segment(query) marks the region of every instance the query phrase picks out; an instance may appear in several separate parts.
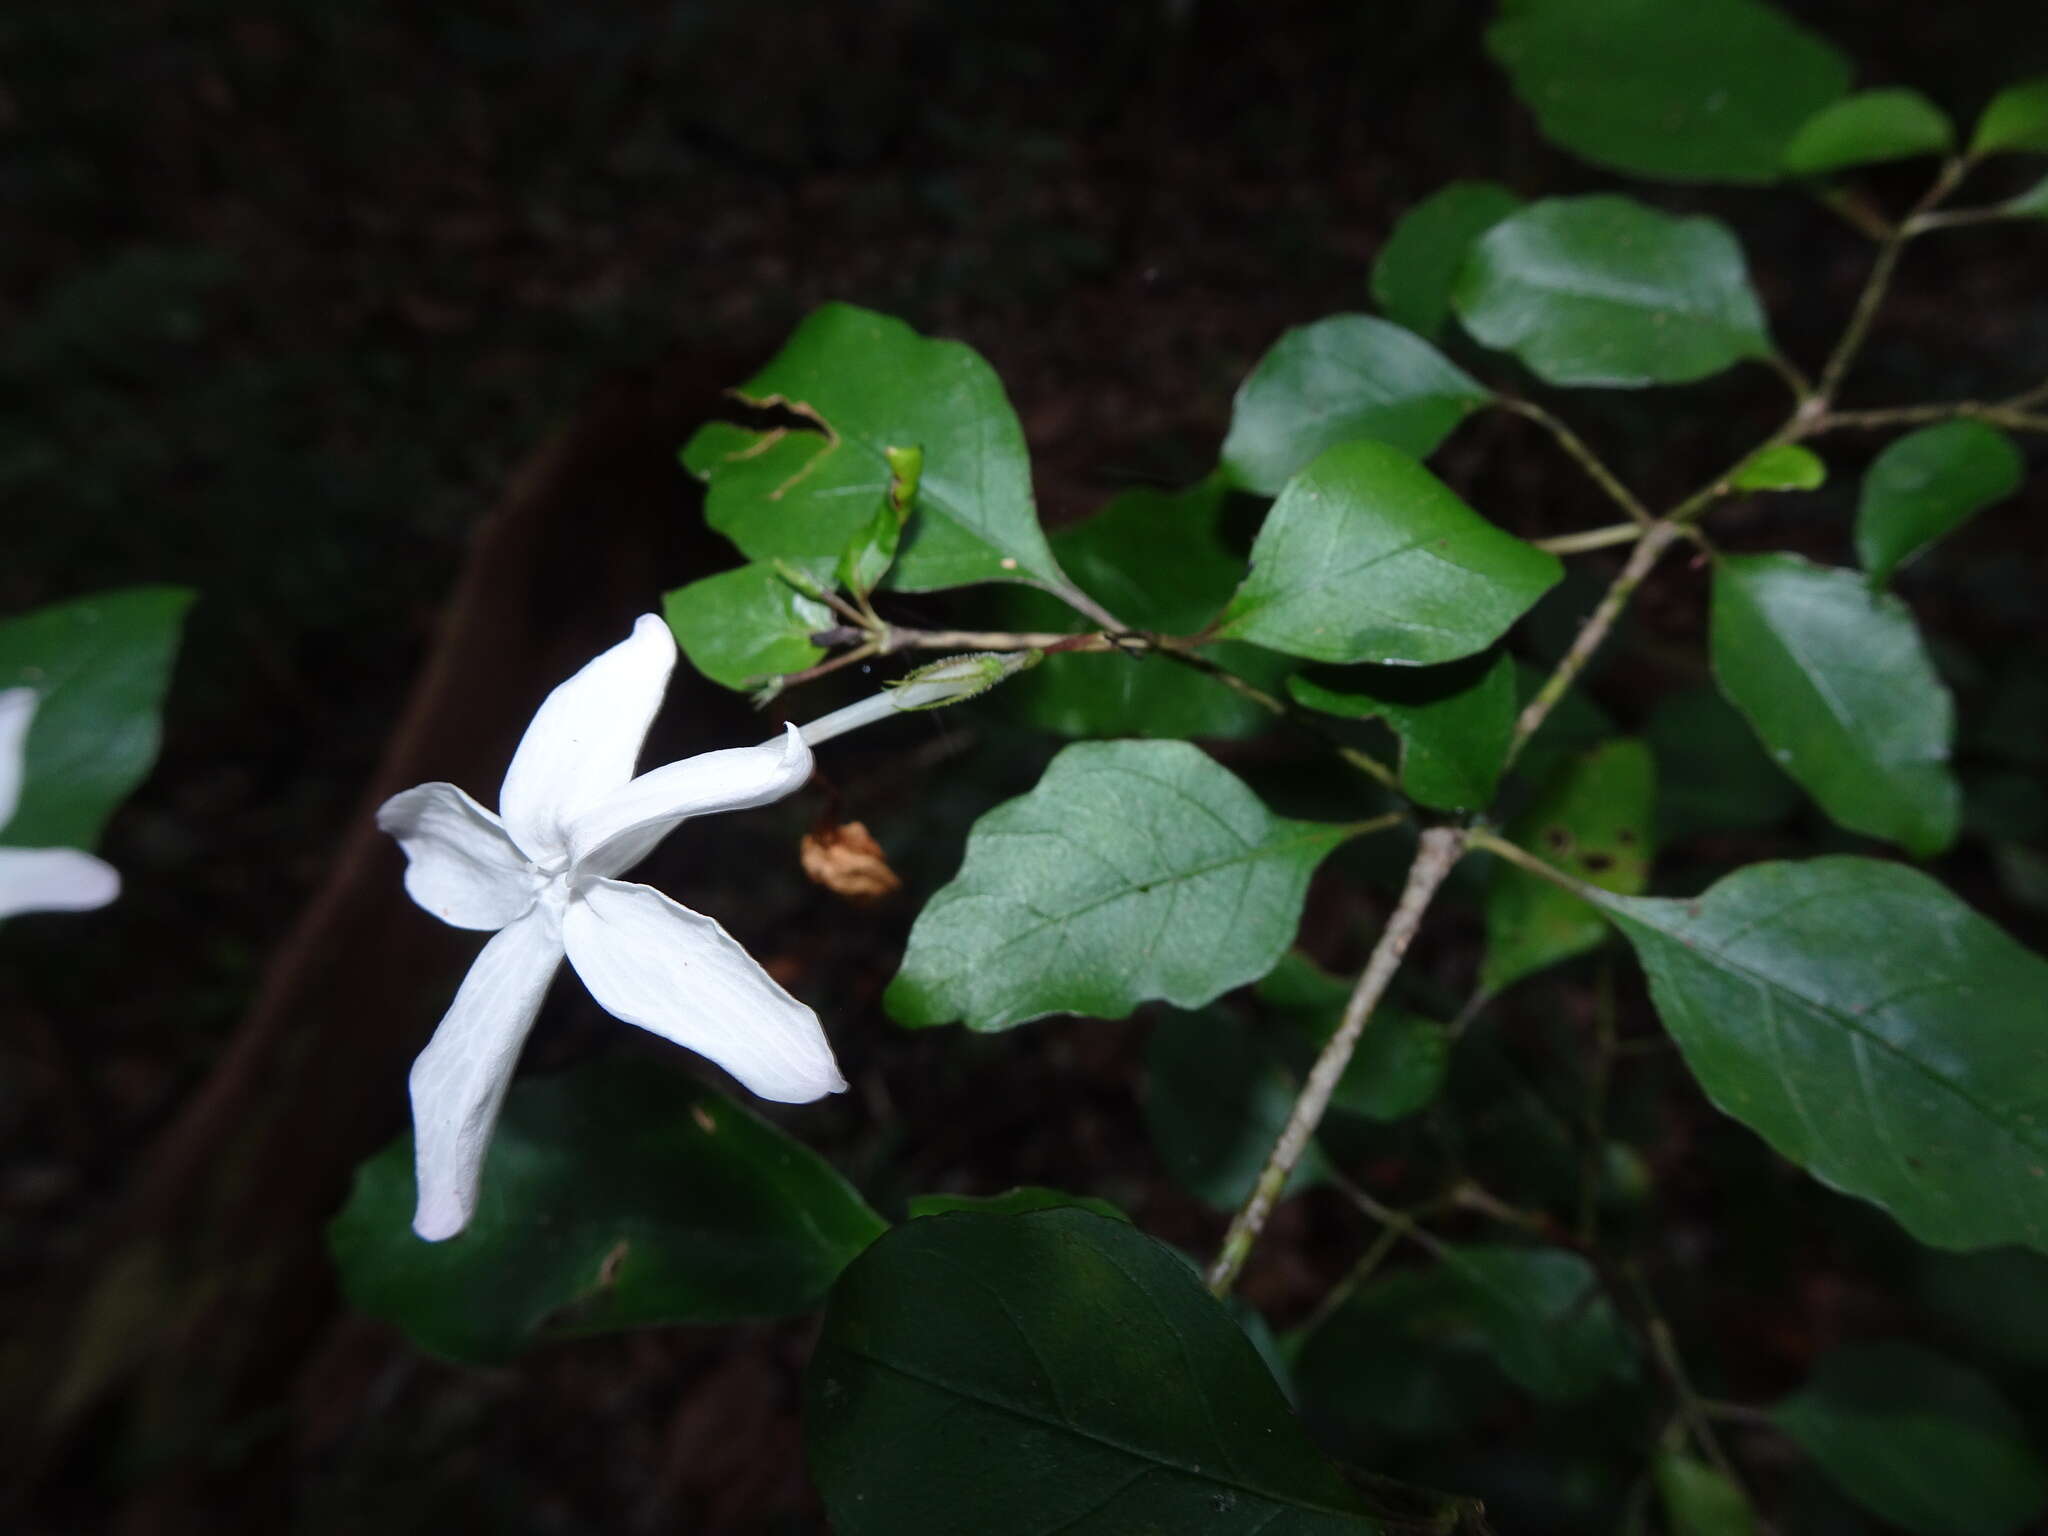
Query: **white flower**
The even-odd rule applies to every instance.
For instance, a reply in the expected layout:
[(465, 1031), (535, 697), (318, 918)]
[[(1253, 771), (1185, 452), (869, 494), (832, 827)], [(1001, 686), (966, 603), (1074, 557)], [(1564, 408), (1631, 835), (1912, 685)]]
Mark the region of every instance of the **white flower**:
[[(70, 848), (36, 849), (0, 847), (0, 918), (31, 911), (75, 911), (99, 908), (114, 900), (120, 889), (120, 876), (110, 865), (86, 852)], [(0, 690), (0, 830), (11, 821), (18, 805), (23, 777), (26, 740), (39, 700), (31, 688)]]
[(494, 931), (410, 1074), (419, 1191), (414, 1230), (429, 1241), (459, 1233), (474, 1212), (485, 1153), (521, 1047), (564, 954), (604, 1009), (713, 1060), (763, 1099), (802, 1103), (846, 1088), (816, 1015), (777, 984), (719, 924), (621, 876), (689, 816), (767, 804), (798, 789), (811, 775), (812, 753), (796, 729), (761, 746), (709, 752), (631, 776), (642, 742), (663, 695), (677, 653), (668, 626), (651, 614), (638, 620), (630, 638), (596, 658), (544, 700), (517, 749), (500, 792), (501, 820), (449, 783), (425, 784), (396, 795), (378, 810), (378, 825), (400, 841), (408, 860), (406, 889), (420, 906), (454, 926)]

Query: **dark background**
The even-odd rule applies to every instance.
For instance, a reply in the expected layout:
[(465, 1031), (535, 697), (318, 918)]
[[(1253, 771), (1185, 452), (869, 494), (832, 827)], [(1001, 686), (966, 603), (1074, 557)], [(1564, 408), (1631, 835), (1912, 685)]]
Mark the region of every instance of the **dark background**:
[[(653, 1334), (543, 1350), (507, 1371), (463, 1371), (422, 1360), (385, 1329), (341, 1316), (324, 1280), (293, 1277), (294, 1319), (231, 1388), (183, 1395), (215, 1369), (204, 1348), (160, 1350), (150, 1409), (125, 1377), (73, 1404), (49, 1382), (67, 1303), (113, 1263), (160, 1144), (234, 1037), (278, 944), (333, 866), (479, 519), (552, 433), (631, 482), (633, 532), (604, 482), (540, 478), (569, 537), (650, 551), (646, 567), (597, 587), (565, 561), (526, 604), (536, 628), (572, 612), (603, 635), (727, 555), (691, 528), (695, 491), (669, 457), (722, 388), (748, 375), (812, 305), (845, 298), (975, 344), (999, 371), (1023, 420), (1048, 521), (1081, 516), (1125, 483), (1186, 484), (1212, 465), (1236, 382), (1285, 326), (1368, 304), (1368, 263), (1400, 211), (1451, 177), (1490, 176), (1530, 195), (1618, 185), (1541, 144), (1479, 45), (1487, 6), (1266, 3), (940, 5), (936, 0), (349, 4), (15, 2), (0, 25), (0, 614), (128, 582), (179, 581), (201, 592), (167, 711), (164, 761), (107, 838), (129, 892), (96, 919), (23, 919), (0, 935), (0, 1309), (21, 1325), (0, 1364), (51, 1433), (24, 1516), (38, 1530), (181, 1529), (191, 1520), (264, 1530), (813, 1531), (795, 1401), (809, 1324)], [(1041, 1181), (1117, 1195), (1163, 1236), (1206, 1247), (1218, 1224), (1163, 1184), (1134, 1106), (1142, 1025), (1049, 1025), (992, 1043), (894, 1033), (874, 1003), (915, 903), (949, 873), (964, 820), (1034, 773), (1036, 759), (952, 725), (850, 748), (832, 787), (896, 852), (913, 900), (854, 915), (799, 880), (787, 844), (820, 800), (673, 852), (676, 893), (712, 909), (821, 1006), (863, 1094), (806, 1123), (884, 1208), (909, 1189)], [(1872, 405), (2017, 389), (2048, 359), (2048, 249), (2038, 228), (1991, 228), (1916, 246), (1851, 397)], [(2048, 69), (2048, 31), (2033, 0), (1936, 7), (1912, 0), (1816, 0), (1787, 6), (1857, 61), (1859, 85), (1913, 84), (1965, 121), (1997, 86)], [(1968, 683), (2039, 639), (2044, 503), (2037, 488), (1964, 536), (1907, 591)], [(1736, 223), (1786, 349), (1811, 368), (1839, 326), (1869, 258), (1862, 241), (1794, 192), (1644, 191)], [(1684, 492), (1782, 409), (1759, 369), (1688, 390), (1569, 399), (1571, 417), (1654, 502)], [(1524, 534), (1606, 522), (1570, 464), (1522, 422), (1486, 419), (1464, 429), (1438, 464), (1475, 501)], [(1846, 1276), (1824, 1258), (1777, 1299), (1790, 1346), (1739, 1316), (1718, 1343), (1765, 1390), (1849, 1316), (1885, 1316), (1887, 1279)], [(1841, 559), (1858, 444), (1842, 444), (1829, 492), (1727, 515), (1727, 542)], [(1354, 1249), (1311, 1200), (1282, 1220), (1251, 1292), (1288, 1322)], [(346, 1133), (297, 1148), (310, 1170), (345, 1169), (401, 1123), (396, 1078)], [(745, 707), (701, 683), (677, 689), (671, 743), (743, 740)], [(561, 1062), (618, 1038), (579, 994), (553, 1002), (534, 1055)], [(1648, 631), (1696, 648), (1701, 582), (1677, 575), (1644, 606)], [(1968, 849), (1944, 873), (2000, 920), (2028, 929)], [(1623, 668), (1601, 686), (1624, 724), (1638, 720), (1658, 679)], [(445, 994), (445, 961), (422, 973), (418, 1040)], [(287, 1119), (320, 1072), (276, 1081)], [(561, 670), (521, 680), (517, 723)], [(146, 1302), (121, 1325), (136, 1339), (158, 1326)], [(1895, 204), (1916, 173), (1869, 178)], [(348, 1030), (308, 1048), (346, 1056)]]

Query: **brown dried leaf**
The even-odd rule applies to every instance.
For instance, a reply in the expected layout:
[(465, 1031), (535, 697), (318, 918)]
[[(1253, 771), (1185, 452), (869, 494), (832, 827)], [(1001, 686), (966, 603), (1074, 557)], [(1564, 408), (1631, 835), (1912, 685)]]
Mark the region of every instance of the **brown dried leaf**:
[(900, 888), (901, 880), (889, 866), (883, 850), (863, 824), (857, 821), (817, 828), (804, 836), (800, 848), (801, 865), (808, 878), (848, 900), (863, 904), (877, 901)]

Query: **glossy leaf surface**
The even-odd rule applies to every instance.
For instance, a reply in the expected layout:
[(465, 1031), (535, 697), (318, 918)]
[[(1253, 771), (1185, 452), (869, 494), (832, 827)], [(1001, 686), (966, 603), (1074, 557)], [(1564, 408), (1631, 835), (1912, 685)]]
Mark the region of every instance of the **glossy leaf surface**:
[(1001, 1215), (1019, 1215), (1047, 1209), (1079, 1208), (1113, 1220), (1129, 1221), (1129, 1216), (1108, 1201), (1039, 1186), (1018, 1186), (997, 1195), (981, 1196), (936, 1193), (913, 1196), (907, 1204), (912, 1219), (961, 1212)]
[(1971, 154), (2017, 151), (2048, 153), (2048, 77), (2040, 77), (2010, 86), (1993, 97), (1978, 122), (1971, 144)]
[(1849, 65), (1830, 45), (1758, 0), (1505, 0), (1486, 44), (1550, 140), (1590, 160), (1615, 169), (1672, 181), (1766, 183), (1780, 178), (1784, 149), (1805, 120), (1847, 91)]
[(1451, 288), (1474, 240), (1524, 204), (1521, 199), (1499, 184), (1486, 181), (1458, 181), (1444, 186), (1402, 214), (1374, 263), (1370, 282), (1374, 299), (1389, 318), (1425, 338), (1435, 340), (1449, 315)]
[(1910, 611), (1895, 597), (1872, 592), (1854, 572), (1820, 567), (1792, 554), (1725, 557), (1716, 563), (1710, 622), (1710, 657), (1720, 690), (1746, 716), (1772, 757), (1843, 827), (1895, 842), (1922, 858), (1943, 850), (1955, 837), (1961, 796), (1947, 764), (1953, 731), (1953, 704), (1931, 662)]
[(974, 825), (959, 875), (931, 899), (913, 927), (902, 969), (887, 993), (888, 1009), (902, 1022), (916, 1027), (961, 1020), (977, 1030), (1001, 1030), (1054, 1012), (1120, 1019), (1143, 1001), (1162, 1000), (1190, 1010), (1268, 972), (1295, 936), (1309, 875), (1353, 829), (1277, 818), (1233, 775), (1187, 742), (1115, 742), (1073, 744), (1056, 757), (1035, 789), (987, 813)]
[(402, 1136), (359, 1168), (353, 1194), (328, 1231), (344, 1292), (357, 1309), (402, 1328), (423, 1350), (479, 1364), (507, 1360), (535, 1340), (673, 1323), (714, 1323), (795, 1314), (817, 1305), (840, 1271), (887, 1226), (834, 1170), (807, 1147), (674, 1067), (647, 1061), (609, 1061), (513, 1085), (491, 1145), (477, 1214), (461, 1236), (439, 1243), (424, 1242), (410, 1230), (415, 1195), (412, 1137)]
[(156, 759), (161, 733), (159, 717), (191, 592), (178, 587), (143, 587), (110, 592), (35, 610), (0, 622), (0, 690), (24, 686), (35, 689), (38, 703), (24, 750), (24, 778), (15, 814), (0, 830), (0, 843), (17, 846), (93, 848), (109, 816), (145, 777)]
[(1459, 659), (1489, 646), (1563, 574), (1559, 560), (1489, 524), (1413, 458), (1383, 443), (1360, 441), (1333, 447), (1287, 484), (1253, 543), (1251, 570), (1226, 609), (1219, 633), (1313, 660), (1427, 665)]
[(1875, 584), (1886, 584), (1897, 568), (1985, 508), (2011, 496), (2020, 486), (2024, 465), (2018, 451), (2006, 435), (1981, 421), (1959, 420), (1923, 428), (1893, 442), (1873, 461), (1865, 475), (1856, 521), (1856, 545), (1859, 558)]
[(1277, 495), (1290, 478), (1332, 446), (1357, 439), (1381, 440), (1416, 458), (1426, 457), (1465, 416), (1490, 399), (1490, 392), (1443, 357), (1431, 344), (1404, 327), (1366, 315), (1338, 315), (1288, 331), (1259, 363), (1237, 393), (1222, 462), (1236, 484), (1264, 495)]
[(809, 636), (837, 622), (829, 607), (800, 592), (767, 564), (751, 564), (693, 582), (664, 595), (664, 615), (678, 643), (697, 671), (728, 688), (744, 689), (778, 675), (803, 670), (825, 655)]
[(2048, 965), (1925, 876), (1903, 865), (1849, 856), (1749, 865), (1690, 901), (1596, 896), (1629, 938), (1648, 972), (1657, 1011), (1712, 1101), (1826, 1184), (1878, 1204), (1922, 1242), (1961, 1249), (2013, 1242), (2048, 1248), (2048, 1152), (2042, 1105), (2048, 1098)]
[(1019, 1216), (951, 1215), (908, 1223), (875, 1245), (840, 1280), (806, 1378), (806, 1435), (812, 1472), (839, 1536), (1125, 1536), (1144, 1531), (1274, 1536), (1364, 1536), (1389, 1529), (1313, 1446), (1251, 1342), (1181, 1257), (1129, 1225), (1074, 1209)]
[(1989, 1382), (1975, 1373), (1913, 1344), (1885, 1342), (1841, 1349), (1822, 1361), (1808, 1385), (1772, 1410), (1772, 1420), (1816, 1459), (1834, 1481), (1873, 1513), (1920, 1536), (2011, 1536), (2048, 1506), (2048, 1475), (2028, 1445), (2024, 1424)]
[(867, 529), (895, 479), (887, 450), (919, 447), (923, 455), (914, 513), (887, 581), (899, 590), (920, 591), (991, 580), (1060, 579), (1036, 518), (1023, 432), (991, 367), (960, 342), (924, 338), (899, 320), (845, 304), (829, 304), (808, 316), (772, 362), (737, 392), (750, 403), (788, 408), (800, 418), (798, 426), (761, 431), (717, 422), (701, 430), (683, 451), (686, 467), (707, 481), (706, 520), (754, 560), (835, 561)]
[(1678, 219), (1622, 196), (1598, 195), (1542, 200), (1503, 220), (1476, 242), (1454, 289), (1453, 301), (1463, 325), (1484, 345), (1513, 353), (1538, 376), (1555, 385), (1632, 387), (1692, 382), (1772, 351), (1766, 320), (1748, 277), (1742, 251), (1729, 230), (1709, 218)]

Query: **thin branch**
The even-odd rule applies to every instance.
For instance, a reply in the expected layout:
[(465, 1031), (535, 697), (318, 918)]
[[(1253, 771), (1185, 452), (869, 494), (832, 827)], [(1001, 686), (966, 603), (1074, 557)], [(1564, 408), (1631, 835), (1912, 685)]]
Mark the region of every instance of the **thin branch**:
[(964, 630), (927, 630), (884, 625), (879, 637), (880, 654), (890, 655), (906, 649), (934, 649), (960, 651), (1058, 650), (1063, 653), (1120, 650), (1140, 652), (1154, 648), (1149, 637), (1115, 635), (1107, 633), (1015, 632)]
[(1669, 546), (1683, 535), (1679, 525), (1667, 519), (1653, 524), (1637, 542), (1628, 559), (1556, 668), (1523, 710), (1516, 723), (1506, 762), (1512, 763), (1606, 639), (1632, 595)]
[(1646, 525), (1652, 521), (1650, 512), (1577, 434), (1561, 420), (1544, 408), (1530, 401), (1514, 397), (1502, 396), (1499, 403), (1506, 409), (1544, 427), (1612, 500), (1637, 524)]
[(1676, 1399), (1679, 1412), (1699, 1449), (1731, 1485), (1743, 1492), (1745, 1501), (1755, 1507), (1734, 1464), (1723, 1449), (1701, 1397), (1693, 1387), (1669, 1325), (1657, 1307), (1653, 1297), (1637, 1266), (1628, 1265), (1628, 1275), (1645, 1318), (1645, 1332), (1651, 1346), (1652, 1356)]
[(1866, 340), (1870, 328), (1885, 297), (1906, 244), (1925, 227), (1920, 221), (1953, 189), (1968, 169), (1968, 161), (1953, 158), (1944, 165), (1934, 182), (1906, 218), (1886, 235), (1845, 329), (1823, 368), (1818, 387), (1818, 399), (1832, 402)]
[(1816, 199), (1873, 242), (1881, 243), (1891, 237), (1894, 229), (1882, 212), (1860, 194), (1844, 187), (1825, 187), (1815, 191)]
[(1815, 396), (1814, 386), (1801, 369), (1788, 357), (1774, 349), (1763, 353), (1760, 359), (1783, 379), (1794, 396), (1796, 404), (1803, 405)]
[(1464, 834), (1460, 829), (1438, 827), (1423, 832), (1401, 896), (1353, 990), (1338, 1028), (1320, 1052), (1256, 1183), (1234, 1219), (1207, 1276), (1210, 1290), (1218, 1296), (1227, 1295), (1262, 1231), (1288, 1179), (1305, 1152), (1369, 1018), (1383, 996), (1416, 933), (1432, 898), (1464, 851)]
[(1210, 677), (1268, 713), (1291, 721), (1313, 734), (1348, 764), (1390, 790), (1399, 790), (1399, 775), (1369, 754), (1342, 741), (1311, 714), (1266, 691), (1179, 642), (1161, 642), (1153, 653)]
[(1587, 552), (1636, 541), (1645, 535), (1647, 525), (1631, 522), (1581, 532), (1530, 541), (1536, 548), (1560, 555)]

